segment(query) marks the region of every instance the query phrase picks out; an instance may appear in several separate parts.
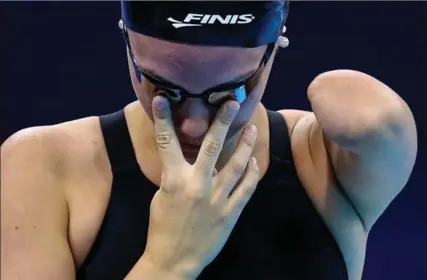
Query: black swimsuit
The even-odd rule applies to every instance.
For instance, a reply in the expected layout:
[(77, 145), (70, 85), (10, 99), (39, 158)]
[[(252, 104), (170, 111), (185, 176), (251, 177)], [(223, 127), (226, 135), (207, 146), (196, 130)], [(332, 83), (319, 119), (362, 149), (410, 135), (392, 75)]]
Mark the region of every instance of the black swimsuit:
[[(313, 206), (298, 178), (292, 160), (289, 136), (284, 118), (277, 112), (268, 111), (270, 130), (270, 165), (264, 177), (259, 183), (256, 191), (244, 210), (224, 248), (211, 264), (204, 269), (197, 279), (204, 280), (313, 280), (347, 280), (348, 276), (343, 256), (336, 242), (320, 216)], [(100, 117), (102, 130), (113, 173), (113, 184), (108, 208), (96, 240), (87, 258), (78, 271), (77, 280), (123, 280), (143, 253), (146, 243), (150, 202), (158, 188), (149, 181), (140, 170), (135, 156), (123, 110), (113, 114)]]

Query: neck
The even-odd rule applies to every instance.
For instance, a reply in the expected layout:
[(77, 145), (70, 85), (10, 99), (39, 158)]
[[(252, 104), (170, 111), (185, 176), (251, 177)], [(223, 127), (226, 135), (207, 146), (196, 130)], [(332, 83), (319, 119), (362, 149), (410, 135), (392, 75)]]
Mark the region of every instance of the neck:
[[(141, 169), (145, 176), (156, 185), (160, 186), (161, 170), (162, 163), (158, 153), (154, 130), (154, 126), (151, 120), (141, 106), (138, 101), (128, 105), (125, 109), (126, 117), (136, 156)], [(269, 136), (265, 108), (261, 105), (257, 107), (252, 118), (248, 124), (254, 124), (258, 129), (258, 137), (253, 152), (253, 156), (257, 158), (258, 162), (262, 164), (269, 160), (264, 157), (269, 154), (265, 152), (265, 148), (268, 147)], [(216, 168), (219, 171), (226, 165), (232, 156), (240, 140), (241, 131), (239, 131), (225, 144), (217, 161)]]

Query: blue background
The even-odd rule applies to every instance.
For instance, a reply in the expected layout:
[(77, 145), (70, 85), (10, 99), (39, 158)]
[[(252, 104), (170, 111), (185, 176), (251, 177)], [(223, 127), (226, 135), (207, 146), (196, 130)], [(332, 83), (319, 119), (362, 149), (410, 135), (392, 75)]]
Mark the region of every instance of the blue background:
[[(311, 80), (318, 74), (324, 71), (341, 68), (348, 68), (364, 71), (380, 79), (394, 89), (408, 102), (416, 117), (419, 133), (419, 152), (416, 166), (409, 184), (394, 202), (377, 224), (370, 235), (364, 276), (365, 280), (427, 280), (427, 221), (425, 168), (426, 164), (425, 147), (426, 138), (425, 97), (427, 93), (427, 2), (296, 2), (291, 5), (287, 34), (291, 41), (290, 47), (280, 52), (276, 59), (270, 81), (263, 102), (270, 109), (299, 108), (310, 109), (306, 96), (306, 89)], [(103, 114), (118, 110), (135, 99), (128, 75), (124, 46), (117, 25), (120, 15), (119, 2), (30, 2), (24, 3), (0, 2), (0, 62), (1, 122), (0, 131), (1, 141), (17, 130), (30, 126), (52, 124), (86, 116)]]

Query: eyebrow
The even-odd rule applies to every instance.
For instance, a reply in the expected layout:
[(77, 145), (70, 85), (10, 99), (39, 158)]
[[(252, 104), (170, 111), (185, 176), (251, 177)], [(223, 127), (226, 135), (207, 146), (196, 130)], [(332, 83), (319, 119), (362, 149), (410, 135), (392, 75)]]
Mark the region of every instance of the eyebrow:
[[(241, 82), (249, 78), (255, 74), (257, 72), (258, 68), (245, 73), (244, 73), (229, 81), (219, 84), (210, 87), (209, 89), (213, 89), (218, 88), (232, 84)], [(149, 69), (144, 68), (138, 65), (138, 67), (142, 72), (151, 76), (160, 82), (178, 88), (185, 89), (185, 87), (176, 84), (171, 82), (164, 78), (163, 78), (154, 71)]]

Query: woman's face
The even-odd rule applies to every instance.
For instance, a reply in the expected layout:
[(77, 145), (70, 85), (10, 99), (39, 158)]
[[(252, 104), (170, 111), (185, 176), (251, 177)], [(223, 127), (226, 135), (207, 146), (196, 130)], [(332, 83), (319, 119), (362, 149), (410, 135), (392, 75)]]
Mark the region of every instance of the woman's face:
[[(199, 94), (213, 87), (227, 83), (240, 81), (253, 75), (258, 69), (267, 46), (252, 48), (198, 46), (175, 43), (150, 37), (129, 31), (130, 44), (137, 66), (141, 71), (169, 84), (174, 84), (192, 94)], [(175, 128), (184, 154), (187, 158), (195, 157), (206, 133), (215, 115), (218, 108), (210, 105), (198, 98), (188, 98), (178, 105), (172, 105), (172, 109)], [(241, 103), (239, 112), (230, 127), (225, 144), (236, 136), (250, 120), (263, 94), (273, 59), (270, 60), (258, 80), (250, 90), (246, 99)], [(143, 77), (141, 84), (136, 77), (130, 57), (128, 59), (132, 83), (139, 101), (149, 117), (153, 120), (152, 109), (152, 101), (156, 91), (155, 86)]]

